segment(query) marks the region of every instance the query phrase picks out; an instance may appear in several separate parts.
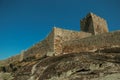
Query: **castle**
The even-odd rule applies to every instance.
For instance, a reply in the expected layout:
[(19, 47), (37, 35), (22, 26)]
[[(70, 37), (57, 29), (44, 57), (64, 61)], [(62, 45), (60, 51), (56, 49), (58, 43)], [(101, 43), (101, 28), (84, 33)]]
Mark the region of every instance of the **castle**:
[(92, 33), (94, 35), (95, 35), (108, 32), (108, 30), (106, 20), (104, 20), (104, 19), (100, 17), (95, 15), (96, 14), (90, 13), (85, 17), (85, 18), (80, 21), (81, 25), (81, 31)]
[(108, 31), (107, 25), (106, 21), (102, 18), (99, 17), (92, 13), (89, 13), (87, 16), (80, 21), (81, 29), (81, 31), (77, 31), (67, 30), (59, 28), (54, 27), (53, 29), (47, 37), (42, 41), (33, 46), (27, 50), (21, 53), (21, 54), (8, 59), (8, 61), (21, 61), (32, 58), (38, 59), (46, 55), (48, 56), (59, 55), (62, 53), (66, 53), (64, 52), (64, 48), (66, 51), (66, 47), (63, 46), (67, 46), (64, 43), (74, 40), (79, 40), (84, 38), (89, 37), (93, 35), (99, 35), (97, 34), (107, 33)]

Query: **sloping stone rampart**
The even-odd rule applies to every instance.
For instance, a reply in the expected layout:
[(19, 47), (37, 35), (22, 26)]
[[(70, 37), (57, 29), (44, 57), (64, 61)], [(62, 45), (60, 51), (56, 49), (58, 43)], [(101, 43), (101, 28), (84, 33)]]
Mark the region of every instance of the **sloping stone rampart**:
[(54, 56), (52, 55), (57, 55), (61, 53), (62, 53), (63, 49), (63, 42), (73, 40), (84, 38), (92, 35), (90, 34), (92, 33), (80, 32), (70, 30), (66, 30), (59, 28), (54, 27), (50, 34), (48, 35), (46, 39), (37, 44), (33, 46), (29, 49), (20, 55), (22, 56), (21, 59), (23, 56), (23, 60), (26, 59), (32, 58), (36, 58), (38, 59), (44, 56), (49, 55)]

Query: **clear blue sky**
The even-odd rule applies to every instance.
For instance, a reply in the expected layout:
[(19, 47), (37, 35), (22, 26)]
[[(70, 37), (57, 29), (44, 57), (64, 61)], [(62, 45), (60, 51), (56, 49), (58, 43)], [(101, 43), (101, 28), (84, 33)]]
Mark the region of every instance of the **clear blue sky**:
[(88, 12), (92, 12), (106, 19), (108, 23), (109, 29), (111, 31), (120, 30), (120, 0), (0, 0), (0, 59), (4, 59), (13, 55), (17, 54), (21, 52), (21, 50), (24, 50), (28, 48), (34, 44), (44, 39), (51, 30), (54, 25), (59, 27), (67, 29), (80, 30), (80, 19), (82, 19)]

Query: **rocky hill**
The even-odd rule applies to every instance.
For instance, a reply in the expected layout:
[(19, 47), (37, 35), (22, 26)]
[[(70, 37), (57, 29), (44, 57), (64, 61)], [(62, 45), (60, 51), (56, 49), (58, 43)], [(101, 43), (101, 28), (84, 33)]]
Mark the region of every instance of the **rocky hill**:
[[(68, 47), (71, 51), (66, 52), (66, 54), (62, 53), (61, 54), (63, 55), (51, 56), (45, 56), (41, 58), (38, 59), (32, 58), (26, 60), (13, 62), (14, 63), (10, 63), (3, 65), (1, 65), (0, 70), (1, 71), (0, 76), (0, 80), (63, 80), (61, 79), (66, 80), (120, 80), (120, 35), (120, 31), (114, 31), (116, 32), (112, 32), (98, 35), (89, 37), (83, 39), (71, 41), (67, 43), (66, 41), (66, 44), (70, 43), (69, 44), (70, 48)], [(84, 47), (83, 51), (78, 52), (74, 52), (76, 48), (82, 49), (80, 48)], [(88, 47), (92, 47), (94, 45), (95, 51), (93, 49), (91, 53), (88, 48)], [(102, 47), (100, 46), (105, 45)], [(88, 53), (87, 51), (88, 49)]]
[(120, 80), (120, 31), (108, 32), (108, 30), (107, 25), (105, 20), (97, 16), (92, 13), (89, 13), (81, 22), (82, 26), (81, 24), (82, 31), (78, 31), (66, 30), (59, 28), (54, 27), (53, 29), (47, 37), (42, 41), (36, 44), (27, 50), (23, 51), (18, 55), (16, 55), (5, 60), (1, 60), (0, 63), (0, 80)]

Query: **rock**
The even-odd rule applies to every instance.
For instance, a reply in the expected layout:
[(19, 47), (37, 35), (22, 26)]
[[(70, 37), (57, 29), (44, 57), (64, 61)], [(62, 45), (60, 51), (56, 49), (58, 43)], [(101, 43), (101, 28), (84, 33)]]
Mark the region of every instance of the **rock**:
[(106, 21), (102, 18), (99, 17), (92, 13), (89, 13), (85, 18), (81, 20), (81, 31), (65, 30), (66, 29), (57, 28), (55, 27), (47, 37), (42, 41), (34, 45), (30, 48), (21, 52), (21, 54), (11, 57), (5, 60), (0, 61), (0, 80), (120, 80), (120, 31), (109, 32)]
[[(63, 80), (95, 80), (109, 80), (109, 78), (114, 77), (116, 77), (112, 79), (114, 80), (114, 79), (118, 80), (119, 79), (120, 71), (120, 64), (116, 62), (115, 56), (119, 56), (120, 59), (120, 54), (111, 54), (105, 53), (101, 54), (97, 53), (74, 53), (70, 54), (67, 54), (60, 56), (49, 57), (45, 59), (40, 61), (36, 64), (34, 65), (30, 79), (27, 80)], [(99, 60), (98, 57), (101, 57)]]
[(4, 72), (0, 73), (0, 80), (13, 80), (14, 77), (13, 77), (11, 73), (2, 73)]

